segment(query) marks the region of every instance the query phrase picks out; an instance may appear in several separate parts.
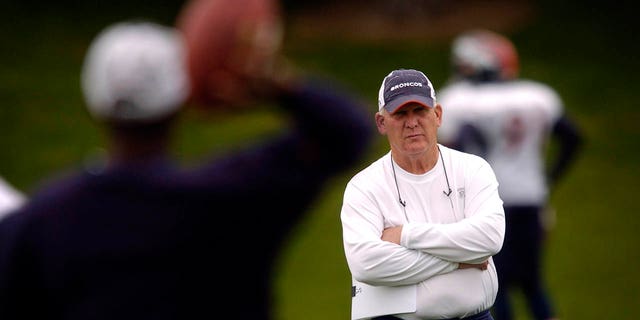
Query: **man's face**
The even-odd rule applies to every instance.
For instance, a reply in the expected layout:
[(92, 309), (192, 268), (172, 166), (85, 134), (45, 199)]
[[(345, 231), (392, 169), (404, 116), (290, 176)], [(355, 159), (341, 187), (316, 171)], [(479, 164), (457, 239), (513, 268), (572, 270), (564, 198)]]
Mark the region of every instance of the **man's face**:
[(376, 123), (380, 133), (387, 136), (389, 142), (392, 149), (402, 154), (413, 155), (425, 152), (431, 147), (435, 146), (437, 142), (437, 130), (441, 123), (442, 109), (438, 103), (433, 109), (417, 103), (408, 103), (392, 114), (382, 111), (376, 114)]

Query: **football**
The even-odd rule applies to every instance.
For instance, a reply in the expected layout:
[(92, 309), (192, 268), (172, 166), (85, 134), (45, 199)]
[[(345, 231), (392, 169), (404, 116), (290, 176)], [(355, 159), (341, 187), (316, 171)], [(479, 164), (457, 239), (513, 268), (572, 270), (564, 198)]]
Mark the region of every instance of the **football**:
[(187, 67), (191, 83), (190, 101), (195, 105), (208, 108), (232, 104), (238, 100), (247, 98), (247, 78), (258, 77), (272, 71), (280, 49), (283, 35), (280, 7), (276, 0), (191, 0), (185, 4), (178, 16), (175, 26), (184, 34), (187, 50)]

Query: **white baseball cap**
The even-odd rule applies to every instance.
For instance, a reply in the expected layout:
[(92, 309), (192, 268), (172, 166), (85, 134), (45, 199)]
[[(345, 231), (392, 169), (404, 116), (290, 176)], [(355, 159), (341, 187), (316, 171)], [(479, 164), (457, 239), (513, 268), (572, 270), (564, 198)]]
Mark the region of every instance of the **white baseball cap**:
[(133, 121), (145, 121), (159, 119), (179, 109), (185, 102), (189, 93), (189, 84), (186, 72), (184, 40), (177, 29), (150, 22), (120, 22), (106, 28), (94, 39), (85, 57), (81, 77), (81, 84), (88, 110), (93, 117), (100, 120)]

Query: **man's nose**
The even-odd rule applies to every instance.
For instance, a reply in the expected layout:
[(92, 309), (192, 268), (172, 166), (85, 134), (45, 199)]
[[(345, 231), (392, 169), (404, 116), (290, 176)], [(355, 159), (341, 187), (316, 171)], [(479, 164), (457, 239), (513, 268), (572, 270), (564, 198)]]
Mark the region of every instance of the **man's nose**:
[(405, 126), (409, 128), (412, 128), (418, 125), (418, 120), (417, 116), (411, 113), (409, 113), (407, 117), (405, 122)]

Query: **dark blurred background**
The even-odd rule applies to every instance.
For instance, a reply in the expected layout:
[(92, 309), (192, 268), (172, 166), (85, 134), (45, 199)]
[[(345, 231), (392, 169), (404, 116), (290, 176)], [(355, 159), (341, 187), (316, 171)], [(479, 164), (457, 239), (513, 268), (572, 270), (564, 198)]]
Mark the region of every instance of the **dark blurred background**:
[[(519, 50), (522, 76), (547, 83), (560, 93), (570, 114), (578, 121), (586, 137), (585, 152), (553, 193), (551, 203), (557, 214), (548, 237), (545, 274), (562, 319), (640, 319), (640, 280), (639, 227), (638, 182), (640, 178), (640, 102), (638, 32), (637, 14), (629, 3), (608, 1), (458, 0), (380, 0), (286, 1), (282, 2), (286, 19), (285, 54), (302, 69), (330, 76), (348, 85), (371, 105), (372, 122), (380, 80), (393, 68), (408, 67), (425, 70), (438, 90), (449, 77), (449, 45), (455, 34), (470, 28), (485, 27), (509, 36)], [(48, 1), (26, 0), (0, 3), (0, 175), (27, 194), (33, 191), (43, 178), (94, 159), (102, 154), (103, 138), (84, 110), (78, 77), (83, 57), (91, 38), (106, 25), (120, 20), (147, 19), (172, 25), (184, 1), (172, 0)], [(339, 216), (343, 188), (350, 176), (388, 149), (382, 136), (365, 162), (333, 180), (291, 236), (273, 280), (276, 288), (276, 315), (278, 319), (348, 319), (350, 310), (350, 278), (343, 254)], [(277, 129), (281, 119), (267, 108), (244, 114), (227, 115), (212, 119), (189, 111), (184, 115), (174, 153), (188, 164), (213, 148), (224, 149)], [(516, 305), (521, 319), (526, 319), (521, 301)]]

